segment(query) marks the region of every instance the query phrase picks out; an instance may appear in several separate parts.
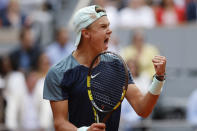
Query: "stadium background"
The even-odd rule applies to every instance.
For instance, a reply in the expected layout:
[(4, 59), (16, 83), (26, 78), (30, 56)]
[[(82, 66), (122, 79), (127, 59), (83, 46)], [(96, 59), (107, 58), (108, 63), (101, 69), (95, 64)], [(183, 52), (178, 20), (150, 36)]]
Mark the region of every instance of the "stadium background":
[[(155, 15), (155, 21), (152, 26), (140, 25), (128, 26), (123, 23), (118, 21), (121, 19), (121, 11), (128, 6), (129, 1), (136, 1), (136, 0), (62, 0), (10, 0), (11, 1), (17, 1), (20, 8), (20, 13), (26, 15), (27, 21), (25, 24), (15, 26), (11, 25), (3, 25), (3, 17), (0, 17), (0, 54), (2, 62), (6, 56), (8, 56), (12, 51), (18, 47), (20, 42), (18, 36), (21, 29), (28, 26), (33, 30), (34, 38), (39, 48), (47, 48), (55, 39), (55, 30), (61, 28), (66, 28), (69, 33), (69, 42), (74, 43), (75, 34), (72, 27), (72, 14), (78, 9), (87, 5), (98, 3), (105, 8), (114, 7), (117, 11), (116, 17), (113, 17), (111, 20), (113, 35), (118, 42), (120, 50), (130, 44), (135, 30), (139, 28), (142, 30), (145, 36), (145, 42), (150, 43), (160, 51), (160, 54), (167, 57), (167, 76), (165, 85), (163, 91), (154, 111), (149, 118), (143, 119), (138, 123), (133, 126), (134, 130), (161, 131), (193, 131), (197, 125), (195, 125), (190, 121), (187, 118), (188, 101), (192, 93), (196, 90), (197, 80), (197, 63), (196, 59), (197, 53), (196, 51), (197, 47), (196, 43), (197, 39), (197, 1), (193, 0), (174, 0), (174, 6), (184, 9), (184, 19), (180, 22), (169, 24), (162, 24), (158, 22)], [(6, 124), (6, 96), (6, 78), (9, 73), (14, 71), (5, 72), (1, 64), (0, 85), (0, 130), (8, 130), (9, 128)], [(161, 0), (145, 0), (143, 6), (147, 6), (154, 12), (160, 5)], [(8, 8), (9, 0), (5, 0), (0, 0), (0, 14), (6, 13), (3, 8)], [(192, 17), (190, 12), (194, 7), (194, 16)], [(53, 130), (51, 127), (45, 130)], [(18, 126), (19, 130), (23, 129)], [(44, 5), (45, 8), (40, 8)], [(103, 4), (104, 1), (108, 3)]]

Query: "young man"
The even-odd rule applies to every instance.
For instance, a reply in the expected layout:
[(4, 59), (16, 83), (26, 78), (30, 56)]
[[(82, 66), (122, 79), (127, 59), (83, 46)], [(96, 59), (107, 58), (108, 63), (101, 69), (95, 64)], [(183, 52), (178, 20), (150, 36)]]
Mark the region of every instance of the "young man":
[[(93, 113), (92, 106), (89, 100), (86, 87), (86, 79), (88, 71), (88, 68), (91, 62), (96, 55), (101, 52), (107, 50), (108, 44), (109, 39), (112, 32), (109, 28), (109, 22), (105, 12), (102, 8), (95, 6), (89, 6), (81, 9), (75, 14), (74, 19), (74, 24), (77, 35), (76, 44), (77, 48), (71, 55), (64, 59), (60, 62), (52, 67), (49, 71), (45, 81), (44, 92), (44, 99), (50, 100), (52, 111), (53, 111), (54, 123), (56, 131), (105, 131), (103, 130), (112, 131), (116, 131), (118, 130), (120, 115), (120, 108), (115, 111), (109, 119), (107, 123), (94, 123), (94, 117)], [(156, 74), (153, 80), (153, 82), (148, 93), (144, 95), (141, 93), (134, 83), (131, 76), (130, 79), (128, 89), (126, 95), (127, 99), (134, 109), (139, 115), (143, 117), (147, 117), (151, 113), (156, 102), (159, 96), (163, 84), (165, 73), (166, 58), (162, 56), (157, 56), (152, 60), (155, 68)]]

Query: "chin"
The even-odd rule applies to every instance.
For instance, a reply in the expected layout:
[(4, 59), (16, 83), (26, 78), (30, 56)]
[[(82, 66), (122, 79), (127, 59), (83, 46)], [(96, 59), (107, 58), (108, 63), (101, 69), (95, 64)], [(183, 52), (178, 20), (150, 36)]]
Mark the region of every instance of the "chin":
[(103, 53), (103, 51), (107, 51), (108, 50), (108, 46), (107, 46), (103, 48), (102, 51)]
[(104, 50), (107, 50), (108, 49), (108, 45), (107, 43), (104, 47)]
[(108, 47), (107, 47), (103, 50), (106, 51), (108, 50)]

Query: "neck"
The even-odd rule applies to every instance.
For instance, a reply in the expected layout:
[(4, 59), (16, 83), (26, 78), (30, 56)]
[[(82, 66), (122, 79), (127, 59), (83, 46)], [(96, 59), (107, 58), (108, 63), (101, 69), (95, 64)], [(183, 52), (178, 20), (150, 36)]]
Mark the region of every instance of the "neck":
[(92, 61), (97, 54), (95, 50), (91, 48), (90, 43), (80, 43), (79, 47), (74, 51), (73, 55), (78, 62), (79, 63), (82, 65), (87, 66), (85, 67), (89, 67)]

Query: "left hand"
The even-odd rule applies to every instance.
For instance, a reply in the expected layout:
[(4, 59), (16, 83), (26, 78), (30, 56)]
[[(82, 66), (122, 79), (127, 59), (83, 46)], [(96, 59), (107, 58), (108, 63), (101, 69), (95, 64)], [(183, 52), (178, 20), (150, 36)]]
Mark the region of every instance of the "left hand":
[(166, 64), (166, 57), (162, 56), (155, 56), (152, 60), (155, 70), (156, 74), (159, 75), (164, 75), (165, 74)]

